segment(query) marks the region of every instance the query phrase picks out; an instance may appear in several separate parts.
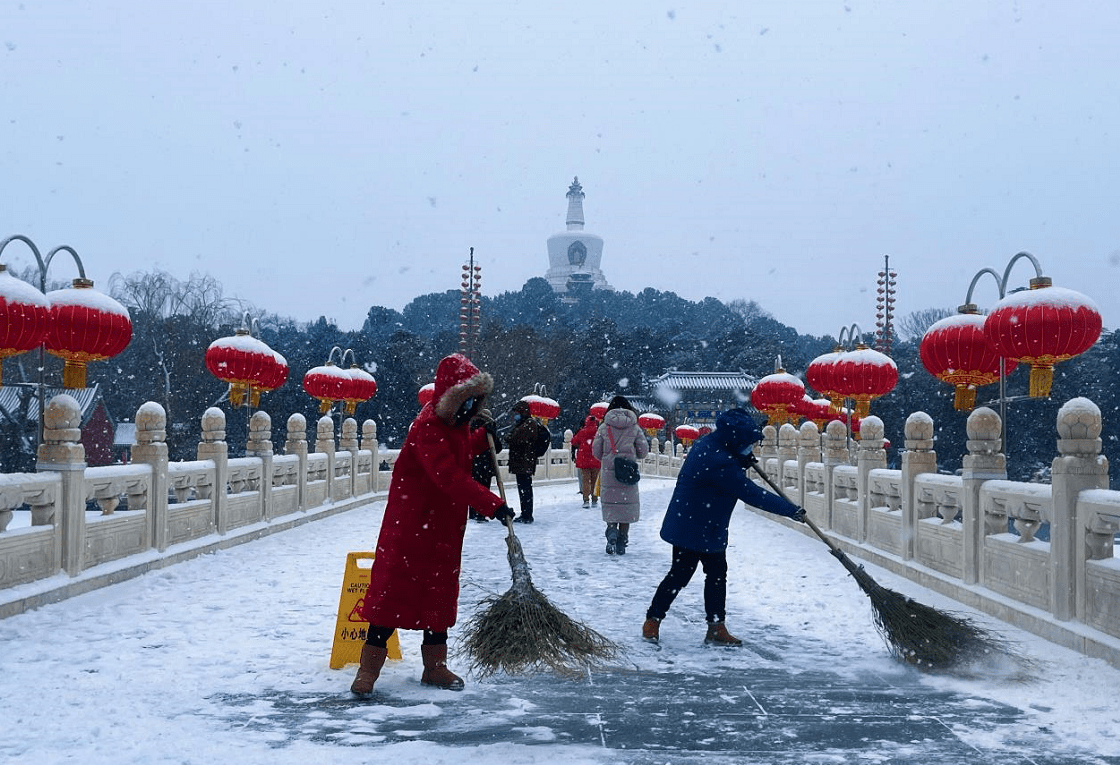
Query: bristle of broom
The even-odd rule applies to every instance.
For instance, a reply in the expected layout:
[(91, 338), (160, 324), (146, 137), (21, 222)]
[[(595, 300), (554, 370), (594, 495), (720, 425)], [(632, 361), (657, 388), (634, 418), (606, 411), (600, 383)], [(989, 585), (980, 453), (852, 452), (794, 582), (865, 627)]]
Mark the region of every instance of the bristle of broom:
[(620, 647), (596, 631), (568, 617), (533, 586), (519, 540), (512, 534), (507, 538), (508, 554), (514, 585), (504, 595), (490, 597), (481, 602), (479, 611), (465, 623), (459, 646), (459, 651), (467, 655), (471, 673), (481, 679), (501, 671), (511, 675), (532, 674), (551, 671), (564, 676), (578, 676), (618, 656)]

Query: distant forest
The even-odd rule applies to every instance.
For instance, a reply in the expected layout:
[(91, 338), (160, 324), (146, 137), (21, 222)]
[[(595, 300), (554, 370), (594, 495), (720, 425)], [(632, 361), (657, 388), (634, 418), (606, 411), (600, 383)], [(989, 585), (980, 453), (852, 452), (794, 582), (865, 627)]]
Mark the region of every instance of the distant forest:
[[(812, 358), (836, 348), (836, 338), (805, 335), (775, 320), (752, 301), (686, 300), (673, 293), (648, 288), (639, 293), (593, 291), (574, 304), (563, 303), (543, 278), (533, 278), (519, 291), (481, 297), (482, 331), (471, 359), (496, 379), (490, 406), (500, 418), (516, 400), (542, 385), (563, 409), (551, 430), (578, 429), (590, 404), (616, 393), (645, 397), (648, 382), (668, 371), (744, 372), (760, 377), (773, 372), (779, 355), (785, 370), (801, 377)], [(113, 418), (130, 421), (141, 404), (155, 400), (167, 409), (169, 446), (173, 460), (194, 459), (203, 410), (216, 404), (227, 412), (227, 438), (232, 454), (244, 449), (248, 416), (225, 400), (226, 386), (208, 373), (202, 359), (211, 341), (234, 333), (246, 313), (242, 304), (224, 295), (220, 284), (210, 276), (194, 275), (182, 282), (159, 270), (113, 277), (108, 292), (130, 309), (134, 331), (132, 342), (118, 358), (89, 364), (88, 384), (99, 383)], [(374, 305), (360, 331), (343, 331), (325, 318), (306, 323), (249, 309), (263, 341), (286, 358), (292, 373), (283, 388), (264, 395), (260, 406), (272, 416), (273, 440), (281, 451), (288, 415), (302, 412), (311, 427), (319, 417), (318, 403), (302, 390), (302, 374), (326, 361), (332, 346), (353, 350), (357, 361), (377, 378), (379, 392), (353, 416), (376, 421), (380, 443), (398, 448), (418, 408), (416, 390), (431, 379), (440, 358), (458, 350), (460, 294), (455, 290), (417, 296), (401, 312)], [(1098, 404), (1104, 417), (1104, 453), (1114, 464), (1120, 455), (1120, 389), (1114, 382), (1120, 373), (1120, 333), (1106, 330), (1090, 352), (1057, 366), (1050, 398), (1027, 399), (1027, 369), (1021, 366), (1008, 378), (1008, 470), (1012, 480), (1047, 480), (1055, 450), (1057, 408), (1073, 397), (1084, 396)], [(940, 470), (958, 470), (965, 450), (965, 413), (953, 410), (953, 389), (929, 375), (918, 358), (918, 344), (925, 329), (948, 311), (932, 308), (900, 318), (892, 354), (901, 376), (894, 391), (872, 403), (871, 412), (885, 422), (891, 465), (898, 466), (906, 416), (920, 409), (933, 417)], [(38, 357), (34, 353), (4, 360), (4, 382), (33, 381)], [(4, 437), (3, 470), (33, 469), (33, 456), (13, 452), (19, 439)], [(61, 362), (48, 356), (48, 384), (61, 379)], [(976, 403), (986, 405), (997, 396), (997, 385), (981, 389)]]

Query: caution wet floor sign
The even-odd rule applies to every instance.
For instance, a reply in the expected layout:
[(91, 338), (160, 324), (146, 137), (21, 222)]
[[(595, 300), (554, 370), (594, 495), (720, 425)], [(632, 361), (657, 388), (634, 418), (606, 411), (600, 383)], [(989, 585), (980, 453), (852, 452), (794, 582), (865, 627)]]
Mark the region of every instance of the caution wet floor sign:
[[(368, 625), (358, 614), (369, 585), (372, 562), (375, 556), (373, 552), (352, 552), (347, 555), (345, 574), (341, 590), (329, 667), (338, 669), (360, 661), (361, 650), (366, 638)], [(395, 631), (389, 639), (387, 646), (389, 659), (402, 659), (398, 637)]]

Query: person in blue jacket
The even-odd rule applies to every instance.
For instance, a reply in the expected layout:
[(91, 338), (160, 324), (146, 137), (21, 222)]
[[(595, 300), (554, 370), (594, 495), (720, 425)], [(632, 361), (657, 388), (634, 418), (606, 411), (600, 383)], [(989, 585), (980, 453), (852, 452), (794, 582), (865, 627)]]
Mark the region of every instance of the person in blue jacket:
[(760, 487), (747, 477), (745, 470), (753, 461), (752, 446), (763, 438), (760, 427), (748, 413), (741, 409), (732, 409), (717, 416), (715, 430), (695, 442), (681, 468), (660, 532), (661, 538), (673, 546), (671, 569), (659, 585), (648, 609), (642, 629), (643, 638), (650, 642), (658, 642), (660, 624), (677, 595), (689, 583), (699, 564), (705, 572), (704, 601), (708, 627), (705, 645), (742, 646), (742, 641), (730, 634), (725, 625), (728, 529), (732, 513), (739, 500), (769, 512), (803, 522), (804, 511), (784, 498)]

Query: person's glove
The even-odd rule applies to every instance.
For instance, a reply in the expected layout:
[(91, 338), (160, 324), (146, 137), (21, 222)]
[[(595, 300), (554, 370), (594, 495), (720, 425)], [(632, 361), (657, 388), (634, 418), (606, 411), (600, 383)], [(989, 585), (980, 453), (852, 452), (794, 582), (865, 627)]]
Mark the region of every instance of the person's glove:
[(787, 517), (796, 522), (803, 523), (805, 522), (806, 515), (806, 511), (802, 508), (793, 505), (793, 511), (787, 514)]
[(515, 513), (507, 504), (503, 503), (494, 512), (493, 518), (504, 524), (509, 520), (513, 520)]

